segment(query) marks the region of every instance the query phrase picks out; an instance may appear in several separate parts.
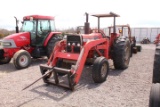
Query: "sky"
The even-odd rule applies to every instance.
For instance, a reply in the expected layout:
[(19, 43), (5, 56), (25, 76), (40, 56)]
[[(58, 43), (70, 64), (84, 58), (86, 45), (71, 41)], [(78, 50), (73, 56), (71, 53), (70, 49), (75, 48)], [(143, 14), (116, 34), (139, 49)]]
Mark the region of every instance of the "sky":
[[(36, 14), (43, 15), (54, 16), (55, 18), (55, 24), (57, 29), (65, 29), (84, 25), (85, 17), (85, 12), (89, 13), (90, 15), (93, 14), (99, 14), (108, 13), (112, 11), (113, 12), (120, 15), (121, 16), (117, 18), (116, 23), (119, 24), (128, 24), (132, 27), (160, 27), (160, 22), (159, 5), (160, 1), (158, 0), (0, 0), (1, 1), (0, 6), (0, 28), (4, 28), (10, 30), (14, 30), (15, 28), (15, 21), (14, 16), (15, 16), (20, 20), (22, 21), (23, 16)], [(101, 21), (101, 27), (104, 27), (103, 28), (114, 24), (112, 18), (103, 18)], [(97, 18), (90, 16), (89, 18), (90, 26), (92, 27), (96, 27), (97, 25)]]

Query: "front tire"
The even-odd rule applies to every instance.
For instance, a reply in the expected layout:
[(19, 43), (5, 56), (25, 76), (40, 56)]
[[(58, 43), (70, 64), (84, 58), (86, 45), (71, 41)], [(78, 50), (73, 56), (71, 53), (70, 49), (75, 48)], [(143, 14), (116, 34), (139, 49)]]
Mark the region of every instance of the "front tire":
[(156, 47), (154, 59), (153, 72), (152, 82), (155, 83), (160, 83), (160, 46)]
[(149, 103), (149, 107), (160, 107), (160, 84), (158, 83), (154, 84), (152, 84), (151, 91), (150, 92)]
[(17, 52), (16, 52), (13, 57), (13, 62), (16, 68), (19, 69), (27, 68), (31, 63), (31, 58), (30, 53), (25, 50), (21, 50)]
[(119, 38), (118, 40), (117, 38), (117, 42), (116, 40), (113, 46), (113, 50), (114, 50), (113, 54), (113, 58), (114, 66), (116, 69), (124, 69), (128, 68), (129, 63), (131, 54), (131, 48), (129, 40), (126, 38), (122, 38), (124, 39)]
[(108, 60), (104, 57), (100, 57), (96, 58), (96, 60), (94, 62), (92, 72), (92, 77), (94, 82), (97, 83), (101, 83), (105, 81), (106, 81), (107, 75), (108, 77), (109, 67)]

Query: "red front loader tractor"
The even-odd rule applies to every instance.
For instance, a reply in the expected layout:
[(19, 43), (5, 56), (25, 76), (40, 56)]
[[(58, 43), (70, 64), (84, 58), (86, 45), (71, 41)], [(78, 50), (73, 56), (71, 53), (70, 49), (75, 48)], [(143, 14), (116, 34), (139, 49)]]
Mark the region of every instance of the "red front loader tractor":
[[(44, 65), (42, 64), (40, 65), (40, 69), (43, 76), (42, 77), (45, 83), (52, 84), (64, 87), (73, 90), (75, 85), (78, 84), (79, 81), (84, 67), (87, 62), (92, 63), (93, 67), (92, 74), (93, 81), (96, 83), (101, 83), (105, 81), (109, 72), (109, 66), (108, 59), (112, 59), (113, 60), (115, 69), (125, 69), (128, 67), (130, 59), (130, 45), (131, 47), (130, 42), (128, 38), (123, 36), (116, 33), (115, 24), (115, 18), (120, 16), (112, 12), (108, 14), (99, 14), (91, 15), (98, 18), (98, 29), (90, 29), (88, 19), (88, 15), (86, 12), (85, 33), (86, 34), (66, 34), (64, 39), (57, 43), (52, 54), (48, 61), (48, 63)], [(104, 32), (100, 29), (100, 18), (104, 18), (102, 17), (113, 17), (114, 19), (114, 30), (111, 34), (110, 36), (106, 36)], [(66, 77), (69, 81), (63, 81)]]
[(31, 16), (27, 16), (23, 17), (21, 32), (19, 32), (17, 24), (17, 18), (16, 21), (16, 33), (8, 36), (4, 38), (0, 41), (0, 64), (4, 64), (9, 63), (12, 58), (13, 58), (13, 62), (16, 68), (19, 69), (25, 68), (29, 66), (31, 62), (31, 57), (34, 58), (39, 58), (43, 56), (51, 57), (50, 56), (50, 55), (54, 46), (57, 41), (61, 40), (61, 36), (60, 38), (61, 33), (59, 32), (55, 32), (54, 19), (55, 18), (50, 16), (34, 15), (29, 15)]

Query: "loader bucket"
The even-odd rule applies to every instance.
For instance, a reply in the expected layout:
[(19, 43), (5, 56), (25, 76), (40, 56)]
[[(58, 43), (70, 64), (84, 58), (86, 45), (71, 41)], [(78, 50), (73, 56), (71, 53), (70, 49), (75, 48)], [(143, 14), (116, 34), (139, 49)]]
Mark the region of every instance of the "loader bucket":
[[(70, 69), (66, 69), (57, 67), (51, 67), (47, 65), (42, 65), (41, 63), (40, 68), (40, 70), (43, 76), (48, 70), (51, 71), (52, 71), (53, 77), (52, 79), (51, 74), (45, 77), (43, 77), (43, 81), (46, 83), (50, 84), (55, 85), (69, 89), (73, 91), (74, 89), (74, 85), (75, 85), (73, 81), (74, 75), (72, 74)], [(60, 75), (59, 76), (60, 73), (64, 74), (67, 79), (68, 79), (68, 83), (67, 83), (62, 80), (58, 80), (63, 77)]]

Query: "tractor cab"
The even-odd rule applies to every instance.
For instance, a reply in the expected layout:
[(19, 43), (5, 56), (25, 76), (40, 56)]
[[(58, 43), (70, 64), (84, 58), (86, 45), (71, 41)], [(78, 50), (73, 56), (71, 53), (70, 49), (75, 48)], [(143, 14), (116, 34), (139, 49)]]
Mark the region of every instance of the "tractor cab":
[(23, 17), (22, 28), (21, 27), (21, 32), (30, 32), (31, 47), (32, 46), (43, 46), (44, 41), (49, 34), (50, 32), (55, 31), (54, 20), (54, 18), (50, 16), (33, 15), (32, 15), (28, 16)]

